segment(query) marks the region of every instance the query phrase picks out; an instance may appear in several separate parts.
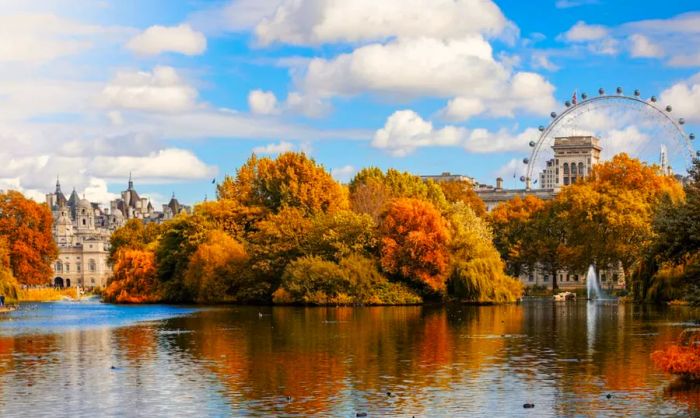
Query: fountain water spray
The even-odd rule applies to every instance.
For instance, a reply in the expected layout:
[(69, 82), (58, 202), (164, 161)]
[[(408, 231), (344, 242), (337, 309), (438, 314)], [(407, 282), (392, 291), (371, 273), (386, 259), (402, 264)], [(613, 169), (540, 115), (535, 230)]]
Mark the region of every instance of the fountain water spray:
[(599, 286), (594, 266), (590, 264), (587, 274), (587, 296), (588, 300), (592, 300), (603, 299), (603, 293), (599, 287)]

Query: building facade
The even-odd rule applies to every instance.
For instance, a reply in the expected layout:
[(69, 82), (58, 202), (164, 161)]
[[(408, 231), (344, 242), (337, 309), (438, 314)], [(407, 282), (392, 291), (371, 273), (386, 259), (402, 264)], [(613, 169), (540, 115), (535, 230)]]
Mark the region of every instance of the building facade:
[(598, 138), (591, 136), (573, 136), (569, 137), (556, 137), (552, 148), (554, 152), (554, 158), (546, 162), (546, 166), (540, 174), (539, 180), (541, 189), (553, 189), (557, 190), (566, 185), (572, 184), (590, 174), (593, 166), (599, 163), (601, 150)]
[(53, 213), (53, 235), (60, 254), (53, 264), (54, 277), (51, 284), (55, 286), (64, 287), (78, 286), (90, 288), (95, 287), (105, 287), (112, 271), (108, 261), (111, 234), (126, 223), (129, 219), (138, 219), (144, 222), (162, 222), (168, 220), (181, 213), (191, 213), (191, 207), (180, 204), (174, 195), (167, 205), (163, 205), (163, 212), (155, 211), (149, 199), (140, 197), (130, 177), (127, 189), (121, 193), (121, 198), (111, 201), (109, 209), (102, 210), (99, 204), (90, 202), (84, 198), (80, 198), (74, 189), (67, 199), (61, 189), (60, 181), (57, 180), (55, 192), (46, 195), (46, 203)]

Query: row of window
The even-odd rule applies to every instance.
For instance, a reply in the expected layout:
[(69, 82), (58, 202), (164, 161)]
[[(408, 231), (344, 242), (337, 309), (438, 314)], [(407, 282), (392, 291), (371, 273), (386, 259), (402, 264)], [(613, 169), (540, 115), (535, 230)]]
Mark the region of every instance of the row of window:
[[(568, 281), (566, 282), (572, 281), (579, 282), (579, 275), (573, 274), (567, 274), (564, 281), (564, 274), (559, 273), (559, 282)], [(600, 278), (601, 282), (606, 282), (607, 280), (605, 273), (602, 273)], [(549, 275), (543, 275), (543, 282), (549, 282)], [(531, 274), (529, 274), (528, 279), (529, 282), (533, 282), (535, 277)], [(613, 277), (613, 281), (618, 281), (618, 274), (614, 272)]]
[(580, 174), (584, 174), (584, 165), (582, 162), (578, 162), (578, 167), (576, 163), (571, 163), (571, 165), (568, 164), (570, 163), (564, 163), (563, 166), (563, 170), (565, 175), (567, 175), (571, 172), (572, 175)]
[[(68, 273), (71, 271), (71, 267), (70, 263), (65, 263), (58, 261), (55, 266), (56, 272), (64, 272)], [(92, 259), (88, 261), (88, 268), (90, 272), (94, 272), (97, 270), (97, 266), (96, 261)], [(81, 272), (81, 264), (76, 264), (76, 272)]]

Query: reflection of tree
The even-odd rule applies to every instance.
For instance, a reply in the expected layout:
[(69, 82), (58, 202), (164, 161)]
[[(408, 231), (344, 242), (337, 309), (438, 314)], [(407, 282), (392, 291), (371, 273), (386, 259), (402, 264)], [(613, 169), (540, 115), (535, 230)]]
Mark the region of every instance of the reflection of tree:
[(680, 403), (689, 407), (691, 411), (700, 411), (700, 384), (688, 382), (679, 378), (664, 389), (664, 395)]
[(150, 326), (132, 326), (126, 327), (116, 328), (113, 333), (113, 338), (119, 350), (124, 356), (128, 360), (134, 365), (138, 366), (143, 363), (153, 360), (157, 352), (157, 339), (156, 330)]

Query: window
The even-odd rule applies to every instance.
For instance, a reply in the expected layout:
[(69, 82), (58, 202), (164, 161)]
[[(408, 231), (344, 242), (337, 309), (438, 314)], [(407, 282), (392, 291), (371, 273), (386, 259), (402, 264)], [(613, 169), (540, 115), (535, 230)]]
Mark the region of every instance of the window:
[(565, 175), (569, 174), (569, 165), (568, 163), (564, 163), (563, 167), (563, 171)]
[(577, 167), (575, 163), (572, 163), (571, 166), (571, 173), (572, 175), (576, 175), (577, 173)]
[(91, 259), (90, 258), (88, 265), (89, 263), (89, 271), (91, 272), (95, 272), (96, 270), (96, 264), (95, 260)]
[(582, 162), (579, 162), (578, 167), (579, 174), (582, 175), (584, 174), (584, 167)]
[(529, 282), (533, 282), (534, 280), (534, 278), (532, 274), (530, 273), (528, 276), (528, 280)]
[(564, 177), (564, 185), (569, 185), (569, 177)]
[(79, 264), (77, 264), (76, 267), (77, 272), (81, 272), (81, 265)]
[(62, 269), (63, 265), (59, 260), (56, 264), (55, 268), (57, 272), (62, 272), (63, 268)]
[(65, 272), (68, 272), (66, 273), (70, 272), (70, 265), (71, 264), (67, 263), (65, 265)]
[(82, 225), (86, 225), (86, 220), (84, 219), (82, 219)]
[(578, 275), (574, 275), (574, 281), (578, 281), (577, 282), (579, 281), (579, 277)]
[(544, 282), (548, 282), (548, 277), (546, 276), (544, 276), (543, 280)]
[(95, 283), (95, 279), (93, 278), (91, 278), (91, 283), (94, 284)]

